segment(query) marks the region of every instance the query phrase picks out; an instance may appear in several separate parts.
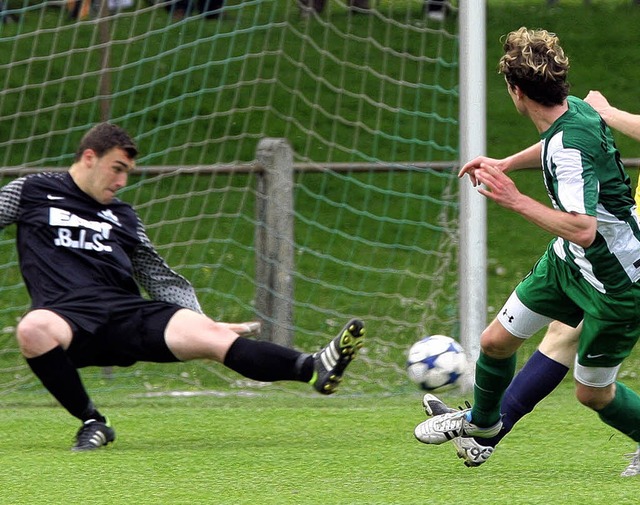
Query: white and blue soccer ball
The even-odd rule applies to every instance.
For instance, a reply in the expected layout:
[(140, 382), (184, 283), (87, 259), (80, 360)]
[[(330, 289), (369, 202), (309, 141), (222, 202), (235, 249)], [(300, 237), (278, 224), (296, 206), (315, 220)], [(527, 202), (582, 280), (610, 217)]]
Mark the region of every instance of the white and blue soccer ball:
[(465, 353), (461, 345), (457, 341), (450, 337), (442, 335), (432, 335), (423, 338), (411, 346), (408, 353), (406, 368), (409, 379), (424, 390), (430, 391), (459, 385), (468, 365)]

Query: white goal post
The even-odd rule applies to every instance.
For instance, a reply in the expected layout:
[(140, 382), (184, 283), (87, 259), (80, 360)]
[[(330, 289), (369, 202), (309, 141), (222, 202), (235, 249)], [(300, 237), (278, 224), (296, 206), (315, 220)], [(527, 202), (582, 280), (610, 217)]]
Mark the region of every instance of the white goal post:
[[(460, 246), (459, 276), (460, 288), (460, 339), (466, 352), (473, 361), (479, 356), (479, 338), (486, 325), (487, 307), (487, 254), (486, 201), (465, 179), (460, 186), (460, 217), (459, 224)], [(459, 157), (461, 164), (477, 156), (486, 154), (486, 8), (484, 0), (461, 0), (459, 13), (460, 61), (460, 135)]]

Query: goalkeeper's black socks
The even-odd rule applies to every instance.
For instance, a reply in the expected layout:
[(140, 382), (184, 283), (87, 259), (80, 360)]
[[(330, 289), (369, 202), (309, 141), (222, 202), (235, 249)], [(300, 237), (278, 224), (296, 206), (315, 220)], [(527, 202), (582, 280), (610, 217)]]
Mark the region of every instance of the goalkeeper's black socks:
[(284, 381), (282, 380), (309, 382), (313, 373), (313, 360), (310, 355), (303, 354), (298, 351), (266, 341), (257, 341), (242, 337), (238, 337), (228, 350), (224, 360), (225, 366), (250, 379), (265, 382)]
[(80, 376), (75, 367), (69, 359), (62, 347), (58, 346), (39, 356), (26, 359), (28, 365), (44, 386), (71, 415), (83, 421), (90, 419), (99, 419), (95, 417), (85, 417), (92, 414), (100, 416), (100, 421), (104, 419), (94, 408), (82, 383)]

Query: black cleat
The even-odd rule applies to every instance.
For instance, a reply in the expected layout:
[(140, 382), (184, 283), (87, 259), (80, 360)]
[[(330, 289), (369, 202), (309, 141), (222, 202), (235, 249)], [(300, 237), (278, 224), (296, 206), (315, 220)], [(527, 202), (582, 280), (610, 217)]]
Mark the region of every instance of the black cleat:
[(313, 354), (314, 364), (314, 370), (312, 378), (309, 382), (318, 392), (328, 395), (334, 393), (340, 383), (343, 374), (348, 364), (352, 361), (363, 344), (365, 331), (364, 322), (358, 319), (351, 319), (344, 327), (336, 337), (325, 347), (320, 351)]
[(97, 449), (115, 440), (115, 431), (109, 424), (108, 419), (104, 422), (91, 419), (84, 422), (83, 426), (79, 429), (76, 435), (76, 444), (72, 447), (72, 451), (87, 451)]

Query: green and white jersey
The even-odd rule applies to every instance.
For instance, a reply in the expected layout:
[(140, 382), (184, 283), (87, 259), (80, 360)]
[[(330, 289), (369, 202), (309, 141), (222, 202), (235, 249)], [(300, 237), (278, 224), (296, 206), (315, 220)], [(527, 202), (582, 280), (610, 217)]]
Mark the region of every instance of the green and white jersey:
[(576, 97), (568, 96), (568, 110), (542, 134), (542, 163), (544, 180), (553, 208), (567, 212), (590, 215), (597, 218), (597, 233), (593, 244), (585, 248), (558, 237), (552, 245), (553, 251), (601, 293), (614, 293), (621, 292), (640, 279), (640, 224), (637, 216), (629, 177), (626, 173), (613, 139), (611, 132), (599, 115), (586, 103)]

